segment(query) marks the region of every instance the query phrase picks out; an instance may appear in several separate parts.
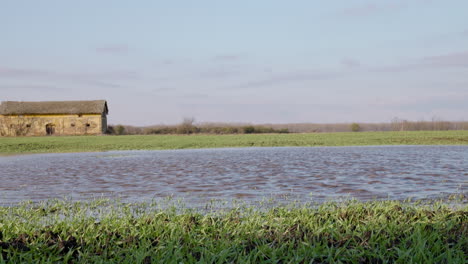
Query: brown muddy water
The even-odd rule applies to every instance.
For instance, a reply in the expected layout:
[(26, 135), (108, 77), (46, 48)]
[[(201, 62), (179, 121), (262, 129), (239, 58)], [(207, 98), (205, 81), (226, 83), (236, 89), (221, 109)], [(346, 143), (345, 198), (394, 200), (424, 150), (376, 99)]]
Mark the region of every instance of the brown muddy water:
[(43, 154), (0, 157), (0, 205), (14, 204), (26, 200), (39, 201), (53, 198), (79, 200), (101, 197), (116, 198), (129, 202), (148, 201), (170, 197), (183, 200), (185, 204), (203, 204), (213, 200), (241, 200), (253, 202), (268, 199), (290, 199), (308, 202), (353, 198), (361, 200), (384, 199), (417, 199), (447, 197), (453, 194), (467, 195), (468, 181), (468, 146), (374, 146), (370, 147), (320, 147), (308, 148), (298, 147), (179, 150), (149, 151), (125, 151), (94, 153)]

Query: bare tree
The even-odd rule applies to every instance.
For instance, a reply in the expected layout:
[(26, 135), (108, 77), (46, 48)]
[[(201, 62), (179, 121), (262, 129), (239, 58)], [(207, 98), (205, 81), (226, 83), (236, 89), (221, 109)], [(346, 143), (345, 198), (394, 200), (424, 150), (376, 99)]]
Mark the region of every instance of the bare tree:
[(185, 117), (180, 125), (178, 126), (177, 131), (180, 134), (191, 134), (196, 132), (197, 128), (194, 124), (195, 120), (195, 118), (193, 117)]

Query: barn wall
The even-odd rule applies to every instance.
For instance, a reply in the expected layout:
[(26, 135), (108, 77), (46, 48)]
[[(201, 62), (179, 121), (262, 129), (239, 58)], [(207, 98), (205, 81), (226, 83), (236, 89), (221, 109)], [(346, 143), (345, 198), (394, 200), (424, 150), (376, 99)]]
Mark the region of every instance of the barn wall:
[(104, 114), (102, 114), (101, 118), (102, 118), (101, 122), (102, 121), (101, 125), (103, 135), (104, 134), (107, 132), (107, 116)]
[(102, 123), (104, 122), (103, 115), (97, 114), (85, 114), (81, 115), (32, 115), (10, 116), (0, 116), (0, 135), (7, 136), (47, 136), (46, 126), (49, 124), (53, 127), (54, 132), (53, 135), (98, 135), (103, 133), (107, 129), (107, 125)]

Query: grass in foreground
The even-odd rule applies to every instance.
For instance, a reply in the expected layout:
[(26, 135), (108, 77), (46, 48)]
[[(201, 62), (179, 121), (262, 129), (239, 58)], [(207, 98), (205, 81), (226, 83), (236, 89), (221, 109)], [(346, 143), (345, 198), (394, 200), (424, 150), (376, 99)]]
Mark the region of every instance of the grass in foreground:
[(369, 145), (468, 145), (468, 131), (413, 131), (409, 132), (377, 132), (341, 133), (288, 134), (228, 135), (161, 135), (113, 136), (83, 136), (61, 137), (20, 137), (14, 138), (0, 137), (0, 153), (6, 154), (29, 153), (74, 152), (108, 151), (113, 150), (147, 150), (170, 149), (209, 148), (242, 147), (268, 147), (291, 146), (346, 146)]
[(465, 263), (468, 256), (468, 207), (453, 209), (442, 204), (418, 205), (392, 201), (369, 202), (327, 203), (318, 207), (296, 206), (282, 206), (265, 210), (243, 207), (209, 213), (204, 213), (188, 209), (155, 209), (154, 205), (134, 205), (111, 203), (102, 200), (89, 202), (75, 202), (53, 201), (37, 205), (31, 203), (13, 207), (0, 207), (0, 262), (23, 263), (58, 263), (233, 263)]

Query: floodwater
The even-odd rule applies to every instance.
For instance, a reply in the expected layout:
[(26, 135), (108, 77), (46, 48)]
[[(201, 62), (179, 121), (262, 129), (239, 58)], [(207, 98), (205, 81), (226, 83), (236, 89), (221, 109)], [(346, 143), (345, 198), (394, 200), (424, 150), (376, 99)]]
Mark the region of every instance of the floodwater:
[(148, 201), (170, 197), (181, 199), (187, 204), (203, 204), (213, 200), (243, 200), (253, 202), (270, 198), (279, 199), (286, 198), (309, 202), (348, 198), (356, 198), (360, 200), (387, 199), (417, 199), (446, 197), (452, 194), (467, 194), (468, 182), (468, 146), (372, 146), (368, 147), (297, 147), (218, 149), (143, 151), (121, 151), (97, 153), (41, 154), (0, 157), (0, 205), (13, 204), (26, 200), (38, 201), (56, 198), (79, 200), (101, 197), (116, 198), (129, 202)]

